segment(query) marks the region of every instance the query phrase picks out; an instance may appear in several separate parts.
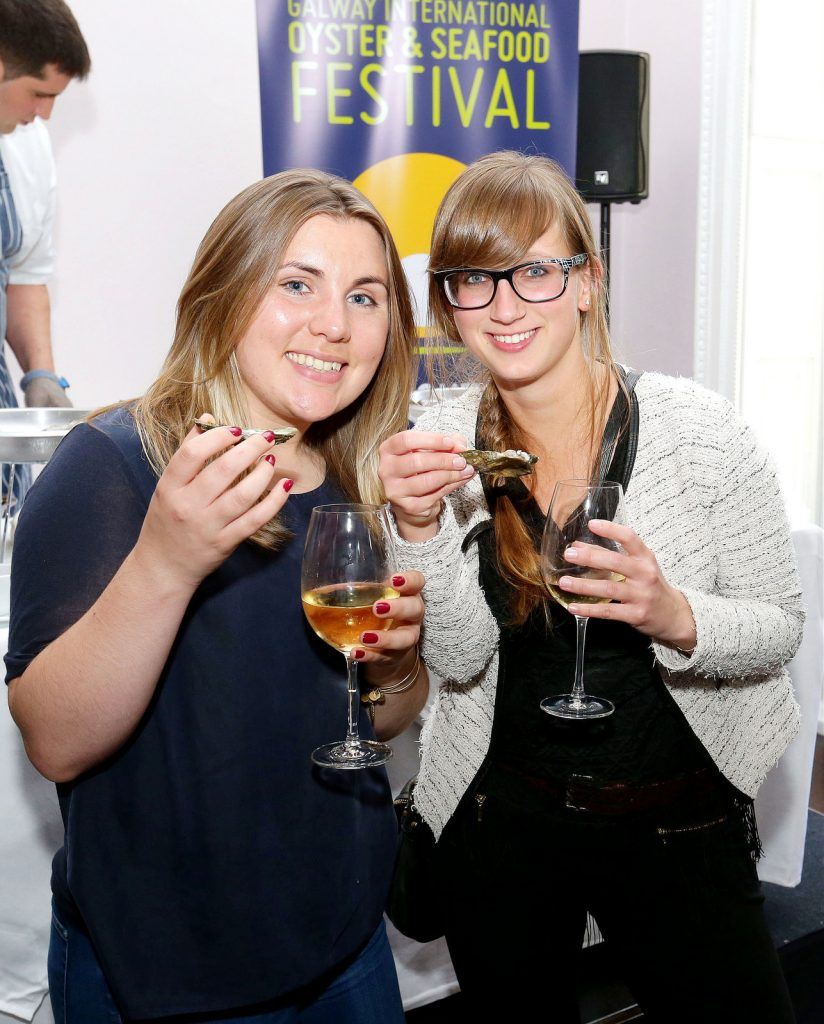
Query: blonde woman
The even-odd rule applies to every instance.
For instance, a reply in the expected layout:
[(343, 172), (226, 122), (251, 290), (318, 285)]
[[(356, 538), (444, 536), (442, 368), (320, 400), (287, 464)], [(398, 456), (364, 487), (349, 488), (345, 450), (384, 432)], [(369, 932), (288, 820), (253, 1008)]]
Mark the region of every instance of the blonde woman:
[[(35, 767), (57, 784), (67, 834), (53, 870), (54, 916), (48, 971), (55, 1019), (70, 1024), (146, 1019), (216, 1021), (384, 1024), (404, 1019), (381, 913), (394, 853), (395, 821), (384, 769), (325, 773), (309, 764), (311, 749), (338, 734), (342, 709), (340, 656), (318, 640), (303, 621), (299, 590), (302, 543), (313, 506), (335, 501), (383, 501), (377, 470), (379, 442), (405, 425), (414, 326), (402, 269), (384, 221), (347, 182), (313, 171), (288, 171), (252, 185), (228, 204), (206, 233), (179, 301), (175, 339), (160, 377), (142, 398), (100, 414), (68, 435), (28, 497), (16, 539), (8, 676), (10, 706)], [(410, 571), (394, 580), (402, 596), (375, 609), (396, 623), (386, 635), (366, 634), (359, 655), (372, 685), (415, 680), (377, 709), (374, 728), (384, 738), (399, 732), (416, 713), (427, 691), (426, 672), (417, 668), (422, 576)], [(295, 438), (275, 448), (273, 429), (294, 427)], [(205, 413), (224, 426), (201, 432), (192, 422)], [(243, 439), (242, 426), (266, 431)]]
[[(423, 655), (444, 682), (424, 732), (416, 805), (436, 835), (446, 936), (461, 986), (473, 1008), (514, 1020), (543, 1004), (552, 1023), (578, 1022), (577, 980), (586, 913), (594, 915), (647, 1019), (667, 1023), (743, 1020), (784, 1024), (794, 1018), (763, 916), (754, 860), (759, 852), (751, 799), (796, 730), (797, 710), (785, 668), (800, 640), (803, 615), (789, 532), (775, 476), (756, 442), (725, 400), (689, 382), (647, 372), (637, 382), (612, 360), (605, 319), (603, 275), (586, 210), (562, 169), (545, 158), (500, 152), (477, 161), (454, 183), (439, 209), (432, 242), (430, 303), (436, 334), (463, 343), (484, 371), (483, 382), (382, 444), (381, 473), (408, 564), (420, 565), (428, 580)], [(622, 582), (566, 577), (559, 584), (574, 597), (599, 596), (609, 603), (573, 603), (570, 612), (590, 618), (585, 675), (591, 691), (613, 702), (614, 715), (595, 721), (559, 721), (541, 712), (541, 698), (570, 689), (575, 661), (574, 617), (549, 599), (538, 568), (541, 534), (555, 482), (571, 478), (597, 479), (603, 455), (609, 478), (625, 484), (628, 526), (603, 522), (592, 530), (623, 545), (622, 554), (581, 543), (566, 552), (568, 561), (613, 572)], [(540, 458), (526, 482), (483, 483), (459, 454), (468, 447), (529, 450)]]

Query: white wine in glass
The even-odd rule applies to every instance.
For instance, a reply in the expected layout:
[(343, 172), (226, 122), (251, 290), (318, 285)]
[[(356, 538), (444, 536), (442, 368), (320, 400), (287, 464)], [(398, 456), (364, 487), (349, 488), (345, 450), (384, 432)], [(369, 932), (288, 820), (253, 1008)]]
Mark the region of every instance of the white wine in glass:
[(557, 586), (561, 577), (572, 577), (620, 582), (626, 580), (622, 574), (588, 567), (570, 565), (565, 569), (557, 570), (545, 574), (545, 581), (549, 592), (556, 602), (568, 611), (571, 603), (584, 604), (592, 604), (609, 603), (611, 598), (593, 595), (576, 594)]
[[(572, 603), (585, 604), (609, 603), (610, 597), (582, 595), (561, 588), (558, 584), (563, 576), (621, 582), (625, 577), (617, 572), (569, 563), (563, 558), (567, 547), (576, 542), (596, 545), (615, 552), (623, 551), (616, 542), (592, 533), (589, 528), (590, 519), (602, 519), (620, 523), (624, 521), (622, 485), (608, 481), (592, 486), (585, 480), (561, 480), (555, 485), (542, 538), (541, 569), (548, 590), (553, 599), (567, 610)], [(547, 697), (540, 704), (541, 709), (553, 716), (568, 719), (589, 719), (606, 717), (614, 712), (614, 705), (607, 699), (587, 694), (584, 689), (583, 678), (587, 616), (576, 615), (576, 661), (575, 676), (571, 692)]]
[(348, 728), (345, 740), (322, 745), (311, 754), (313, 762), (322, 766), (343, 769), (357, 769), (384, 763), (393, 755), (388, 744), (358, 738), (360, 699), (357, 678), (357, 664), (351, 652), (362, 643), (361, 636), (364, 631), (381, 631), (390, 628), (392, 619), (374, 615), (373, 606), (376, 601), (396, 598), (400, 594), (391, 584), (391, 576), (397, 564), (385, 509), (377, 505), (338, 504), (313, 508), (304, 548), (301, 585), (302, 606), (308, 622), (319, 637), (346, 657), (348, 684)]
[(347, 655), (362, 643), (361, 636), (364, 631), (381, 631), (391, 627), (392, 619), (376, 616), (373, 611), (374, 603), (381, 600), (390, 600), (399, 596), (399, 592), (391, 586), (368, 583), (321, 586), (303, 593), (302, 598), (304, 612), (315, 633), (328, 644)]

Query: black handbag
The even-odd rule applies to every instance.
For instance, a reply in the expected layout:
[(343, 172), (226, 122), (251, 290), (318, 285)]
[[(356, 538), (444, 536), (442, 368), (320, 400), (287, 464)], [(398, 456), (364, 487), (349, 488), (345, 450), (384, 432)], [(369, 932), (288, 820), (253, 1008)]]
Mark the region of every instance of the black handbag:
[(388, 918), (402, 934), (419, 942), (429, 942), (444, 935), (443, 910), (437, 861), (436, 842), (432, 830), (417, 810), (414, 803), (415, 776), (406, 783), (394, 802), (399, 824), (399, 836), (393, 875), (386, 910)]

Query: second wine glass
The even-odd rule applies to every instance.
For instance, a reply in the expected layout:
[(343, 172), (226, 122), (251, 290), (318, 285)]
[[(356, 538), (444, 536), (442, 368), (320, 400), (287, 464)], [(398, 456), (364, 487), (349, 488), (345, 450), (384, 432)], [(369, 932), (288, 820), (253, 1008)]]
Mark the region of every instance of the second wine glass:
[[(607, 603), (611, 598), (578, 594), (563, 589), (557, 584), (563, 576), (619, 581), (625, 578), (618, 573), (570, 563), (563, 557), (566, 550), (572, 543), (585, 543), (620, 552), (624, 550), (616, 542), (592, 533), (588, 525), (593, 518), (620, 523), (624, 521), (622, 485), (608, 481), (593, 486), (587, 480), (562, 480), (555, 485), (544, 529), (541, 552), (541, 570), (550, 595), (567, 611), (570, 604)], [(553, 716), (568, 719), (589, 719), (606, 717), (614, 711), (614, 705), (607, 699), (586, 694), (583, 679), (587, 616), (576, 615), (576, 664), (572, 692), (547, 697), (540, 704), (541, 709)]]
[(373, 606), (376, 601), (397, 598), (400, 594), (390, 583), (396, 562), (391, 535), (385, 509), (377, 505), (337, 504), (313, 508), (305, 542), (302, 566), (301, 593), (304, 612), (309, 623), (318, 636), (346, 657), (348, 684), (348, 728), (345, 740), (326, 744), (313, 751), (311, 760), (318, 765), (341, 769), (357, 769), (384, 763), (393, 755), (388, 744), (358, 738), (360, 699), (357, 678), (357, 663), (351, 654), (360, 643), (363, 631), (378, 631), (390, 628), (393, 620), (374, 615)]

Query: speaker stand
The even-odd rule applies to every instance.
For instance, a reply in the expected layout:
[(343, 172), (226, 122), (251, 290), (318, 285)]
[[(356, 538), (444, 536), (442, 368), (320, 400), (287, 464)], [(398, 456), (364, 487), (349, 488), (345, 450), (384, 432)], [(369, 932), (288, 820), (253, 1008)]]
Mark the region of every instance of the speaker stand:
[(600, 246), (604, 272), (604, 288), (606, 300), (605, 314), (608, 327), (609, 325), (610, 255), (610, 210), (611, 204), (607, 202), (600, 202)]

